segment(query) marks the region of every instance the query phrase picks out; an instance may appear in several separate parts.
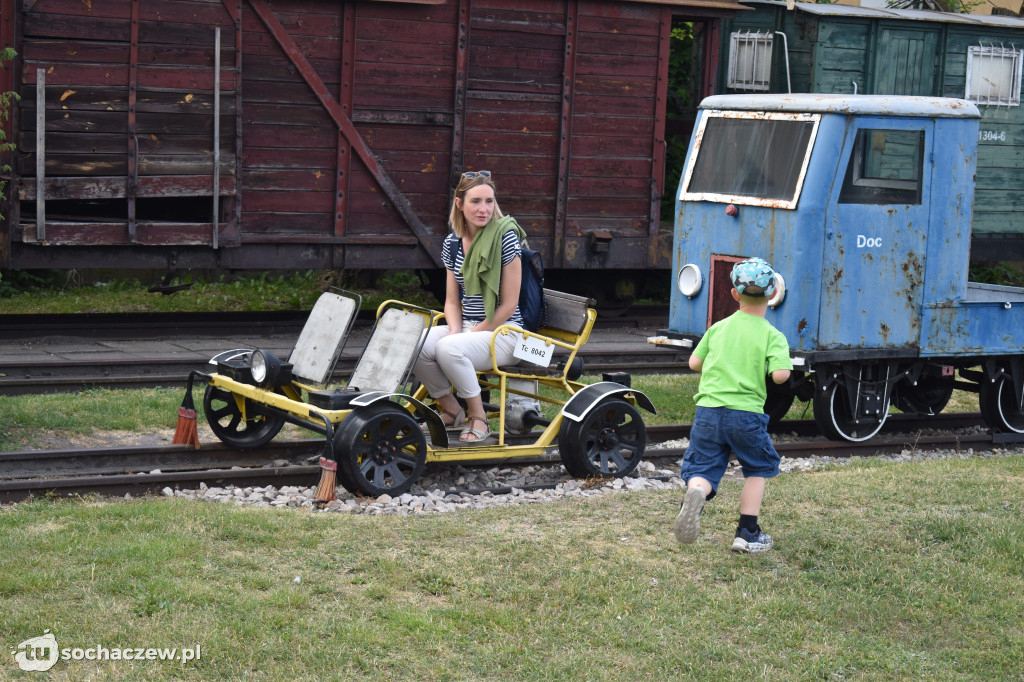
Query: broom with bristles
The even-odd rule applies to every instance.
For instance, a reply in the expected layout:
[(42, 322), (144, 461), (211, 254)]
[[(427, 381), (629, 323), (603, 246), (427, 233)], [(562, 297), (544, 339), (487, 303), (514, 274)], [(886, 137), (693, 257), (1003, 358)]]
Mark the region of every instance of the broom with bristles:
[(319, 462), (321, 469), (321, 477), (314, 495), (314, 499), (320, 503), (326, 503), (336, 499), (335, 488), (336, 490), (336, 474), (338, 463), (334, 460), (321, 456)]
[(200, 444), (198, 435), (197, 416), (192, 394), (193, 376), (190, 372), (186, 393), (181, 405), (178, 410), (178, 419), (172, 443), (177, 444), (192, 444), (195, 449), (200, 449)]

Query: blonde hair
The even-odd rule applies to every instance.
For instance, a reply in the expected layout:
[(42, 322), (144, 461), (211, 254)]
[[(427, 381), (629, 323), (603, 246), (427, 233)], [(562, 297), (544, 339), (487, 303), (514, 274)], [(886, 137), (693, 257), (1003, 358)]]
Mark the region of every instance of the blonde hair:
[(462, 238), (466, 236), (467, 232), (464, 215), (458, 204), (463, 201), (467, 192), (474, 187), (485, 184), (490, 186), (495, 192), (494, 213), (494, 218), (502, 218), (503, 216), (496, 198), (496, 187), (489, 173), (485, 176), (478, 173), (472, 173), (470, 178), (465, 173), (461, 176), (454, 195), (449, 216), (449, 225), (457, 237)]

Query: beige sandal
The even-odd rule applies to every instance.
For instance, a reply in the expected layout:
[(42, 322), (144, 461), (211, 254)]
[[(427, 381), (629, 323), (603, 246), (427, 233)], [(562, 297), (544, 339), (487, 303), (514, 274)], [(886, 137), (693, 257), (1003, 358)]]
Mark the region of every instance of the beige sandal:
[[(447, 429), (455, 429), (463, 427), (466, 423), (466, 416), (464, 408), (461, 408), (454, 416), (442, 410), (441, 417), (442, 421)], [(448, 423), (444, 417), (448, 417), (452, 418), (452, 422)]]
[[(440, 413), (441, 419), (445, 429), (449, 430), (462, 428), (466, 423), (466, 417), (464, 408), (460, 408), (459, 412), (454, 415), (454, 416), (443, 410)], [(422, 428), (425, 432), (430, 430), (428, 426), (425, 422), (422, 426)], [(450, 423), (445, 419), (446, 417), (451, 418), (452, 422)]]
[[(468, 421), (468, 426), (461, 433), (459, 439), (462, 442), (474, 443), (475, 442), (482, 442), (491, 436), (491, 431), (489, 427), (489, 423), (487, 419), (478, 417), (470, 417)], [(482, 430), (473, 428), (474, 423), (483, 423), (486, 427)]]

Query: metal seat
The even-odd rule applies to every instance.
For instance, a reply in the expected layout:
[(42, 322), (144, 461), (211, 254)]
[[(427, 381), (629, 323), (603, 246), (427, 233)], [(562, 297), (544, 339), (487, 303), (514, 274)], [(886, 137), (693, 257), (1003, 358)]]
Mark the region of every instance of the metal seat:
[(386, 301), (378, 310), (378, 317), (350, 378), (345, 386), (329, 390), (311, 391), (308, 396), (312, 404), (323, 409), (336, 410), (347, 409), (355, 398), (371, 393), (407, 393), (412, 370), (426, 337), (427, 332), (434, 322), (434, 314), (430, 310), (394, 301)]
[(340, 357), (345, 341), (361, 306), (361, 296), (343, 290), (331, 288), (318, 298), (289, 356), (289, 362), (293, 365), (292, 374), (301, 383), (318, 384), (322, 385), (328, 382)]
[(371, 335), (358, 360), (348, 385), (362, 391), (374, 390), (402, 392), (408, 383), (411, 372), (433, 320), (432, 311), (395, 302), (387, 302), (381, 308)]

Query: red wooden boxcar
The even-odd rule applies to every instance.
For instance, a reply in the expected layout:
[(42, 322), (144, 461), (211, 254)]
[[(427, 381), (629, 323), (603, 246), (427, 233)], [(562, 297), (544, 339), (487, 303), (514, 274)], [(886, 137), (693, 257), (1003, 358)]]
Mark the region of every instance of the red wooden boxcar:
[(0, 242), (0, 267), (27, 268), (438, 268), (451, 189), (464, 169), (491, 169), (502, 209), (518, 218), (551, 270), (632, 270), (669, 268), (672, 224), (659, 226), (659, 206), (664, 187), (665, 104), (672, 20), (679, 18), (702, 22), (706, 50), (716, 49), (718, 20), (738, 8), (731, 0), (638, 1), (628, 0), (432, 0), (343, 2), (336, 0), (0, 0), (2, 44), (18, 51), (16, 62), (0, 73), (0, 87), (21, 93), (8, 130), (19, 149), (9, 158), (13, 169)]

